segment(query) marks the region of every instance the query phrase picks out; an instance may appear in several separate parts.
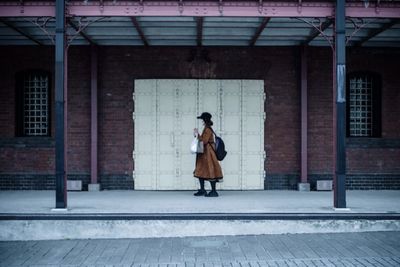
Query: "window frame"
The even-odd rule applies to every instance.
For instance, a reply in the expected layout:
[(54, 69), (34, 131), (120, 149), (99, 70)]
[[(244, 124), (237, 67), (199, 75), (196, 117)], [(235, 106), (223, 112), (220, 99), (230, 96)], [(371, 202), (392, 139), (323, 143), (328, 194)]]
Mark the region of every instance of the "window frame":
[[(378, 73), (369, 71), (354, 71), (356, 72), (351, 72), (347, 74), (346, 85), (346, 136), (349, 138), (379, 138), (382, 136), (381, 123), (382, 118), (381, 115), (382, 105), (381, 101), (382, 97), (381, 93), (382, 91), (382, 82), (381, 77)], [(350, 135), (350, 80), (358, 76), (366, 76), (372, 79), (372, 121), (371, 136), (354, 136)]]
[[(15, 137), (40, 138), (46, 138), (51, 137), (52, 121), (52, 79), (51, 72), (43, 70), (33, 69), (29, 69), (31, 70), (26, 70), (18, 72), (15, 77), (16, 81), (16, 90), (15, 101), (16, 105), (15, 128)], [(24, 80), (27, 75), (41, 75), (47, 76), (48, 81), (47, 96), (47, 131), (47, 135), (29, 135), (25, 134), (24, 129)]]

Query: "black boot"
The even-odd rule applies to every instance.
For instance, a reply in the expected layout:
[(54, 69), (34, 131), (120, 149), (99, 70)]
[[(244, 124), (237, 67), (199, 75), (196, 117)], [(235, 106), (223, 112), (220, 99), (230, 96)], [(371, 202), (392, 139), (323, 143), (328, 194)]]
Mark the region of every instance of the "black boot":
[(205, 196), (207, 193), (205, 189), (204, 188), (204, 179), (199, 178), (200, 188), (195, 194), (194, 192), (194, 196)]
[(195, 194), (194, 192), (194, 196), (203, 196), (207, 195), (207, 194), (206, 190), (202, 189), (199, 189)]
[(210, 181), (211, 187), (212, 187), (212, 191), (210, 191), (207, 195), (206, 193), (205, 197), (218, 197), (218, 194), (216, 190), (216, 181)]

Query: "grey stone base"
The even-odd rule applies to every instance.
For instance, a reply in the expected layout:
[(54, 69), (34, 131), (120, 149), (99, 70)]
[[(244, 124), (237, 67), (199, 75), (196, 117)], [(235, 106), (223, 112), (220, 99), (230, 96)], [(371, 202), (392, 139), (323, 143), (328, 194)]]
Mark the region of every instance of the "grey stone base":
[(298, 183), (298, 191), (310, 191), (310, 184), (308, 183)]
[[(55, 176), (47, 174), (0, 174), (0, 190), (55, 190)], [(110, 190), (134, 190), (134, 184), (131, 176), (125, 175), (102, 175), (99, 180), (99, 182), (101, 185), (101, 189)], [(68, 180), (82, 180), (82, 191), (88, 191), (88, 186), (90, 182), (90, 175), (68, 175)]]
[(88, 187), (88, 191), (100, 191), (100, 184), (89, 184)]
[[(346, 190), (400, 190), (400, 174), (348, 174), (346, 177)], [(298, 190), (298, 185), (297, 185), (300, 181), (300, 176), (295, 174), (290, 175), (270, 174), (272, 175), (267, 175), (264, 184), (264, 190)], [(308, 177), (308, 181), (310, 185), (310, 190), (315, 191), (318, 180), (332, 180), (333, 176), (330, 174), (310, 174)]]
[[(46, 174), (0, 174), (0, 190), (55, 190), (55, 176)], [(400, 190), (400, 174), (348, 174), (346, 182), (346, 189), (351, 190)], [(300, 179), (299, 175), (273, 175), (267, 175), (264, 184), (264, 190), (297, 190)], [(134, 182), (131, 176), (127, 175), (101, 175), (99, 181), (102, 190), (134, 190)], [(316, 180), (332, 180), (332, 175), (326, 174), (309, 174), (310, 190), (316, 190)], [(68, 180), (82, 180), (82, 190), (87, 192), (90, 181), (90, 175), (68, 175)]]

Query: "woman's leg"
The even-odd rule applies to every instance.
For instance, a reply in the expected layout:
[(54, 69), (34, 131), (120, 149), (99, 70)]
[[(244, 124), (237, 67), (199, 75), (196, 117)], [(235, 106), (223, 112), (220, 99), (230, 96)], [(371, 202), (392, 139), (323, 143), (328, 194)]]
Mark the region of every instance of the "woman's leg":
[(200, 190), (205, 190), (204, 185), (204, 180), (205, 179), (199, 178), (200, 188)]
[(212, 190), (207, 194), (204, 196), (209, 197), (218, 197), (218, 194), (216, 190), (216, 181), (210, 181), (211, 186)]
[(195, 193), (194, 192), (194, 196), (203, 196), (207, 193), (204, 187), (204, 179), (200, 178), (198, 178), (199, 180), (200, 185), (200, 189)]
[(210, 181), (211, 186), (212, 190), (212, 191), (216, 191), (216, 181)]

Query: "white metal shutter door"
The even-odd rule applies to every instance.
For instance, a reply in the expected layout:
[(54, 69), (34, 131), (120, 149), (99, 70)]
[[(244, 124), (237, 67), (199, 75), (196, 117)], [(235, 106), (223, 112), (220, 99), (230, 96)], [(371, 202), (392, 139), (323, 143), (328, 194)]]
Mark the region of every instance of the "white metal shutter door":
[(235, 190), (242, 189), (241, 183), (242, 177), (242, 168), (241, 164), (242, 158), (242, 146), (241, 115), (242, 89), (240, 80), (221, 80), (220, 103), (220, 108), (218, 129), (217, 133), (223, 138), (228, 154), (223, 161), (220, 162), (222, 166), (224, 177), (224, 181), (221, 185), (221, 189), (233, 189)]
[(157, 151), (155, 151), (157, 159), (156, 163), (157, 169), (157, 190), (170, 190), (178, 188), (177, 179), (178, 171), (176, 156), (177, 158), (176, 142), (179, 141), (176, 135), (176, 130), (178, 127), (177, 119), (179, 114), (179, 108), (178, 104), (179, 90), (177, 80), (157, 80)]
[(264, 120), (265, 116), (264, 109), (264, 85), (263, 81), (255, 80), (242, 80), (242, 87), (243, 96), (242, 107), (242, 139), (243, 137), (242, 146), (242, 188), (247, 190), (252, 189), (264, 189)]
[(134, 105), (134, 111), (133, 116), (134, 122), (134, 150), (133, 154), (134, 162), (134, 171), (133, 176), (135, 180), (135, 189), (151, 190), (156, 189), (156, 180), (154, 179), (156, 176), (156, 165), (154, 164), (156, 161), (156, 120), (156, 80), (135, 80)]
[(198, 80), (192, 80), (180, 80), (179, 83), (180, 96), (178, 101), (179, 113), (178, 128), (176, 132), (177, 133), (176, 142), (176, 148), (178, 152), (178, 188), (175, 189), (188, 190), (195, 190), (198, 186), (197, 179), (194, 179), (193, 174), (195, 167), (195, 155), (190, 153), (190, 145), (193, 139), (193, 129), (197, 126), (198, 120), (196, 119), (198, 112)]

